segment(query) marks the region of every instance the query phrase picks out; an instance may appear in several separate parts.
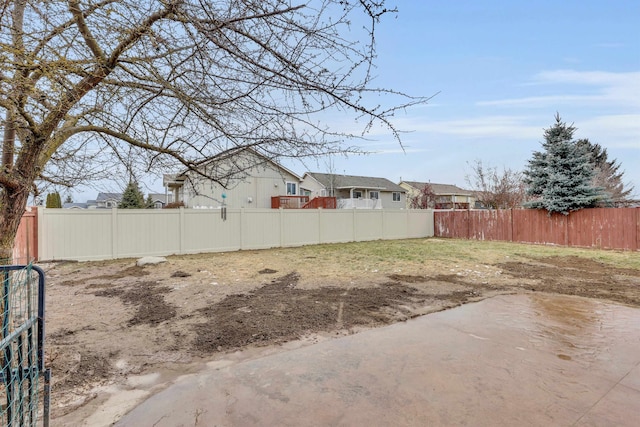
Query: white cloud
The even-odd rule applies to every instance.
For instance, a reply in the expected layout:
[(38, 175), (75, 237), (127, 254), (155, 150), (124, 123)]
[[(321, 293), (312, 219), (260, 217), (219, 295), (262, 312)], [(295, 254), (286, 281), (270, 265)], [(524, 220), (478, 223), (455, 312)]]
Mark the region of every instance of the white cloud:
[(589, 138), (593, 142), (601, 144), (607, 148), (628, 148), (640, 150), (640, 114), (622, 114), (618, 115), (606, 115), (593, 117), (582, 121), (577, 125), (578, 129), (576, 136)]
[[(405, 147), (404, 151), (403, 149), (398, 147), (398, 148), (392, 148), (373, 151), (369, 154), (375, 155), (388, 154), (410, 154), (427, 152), (434, 151), (430, 149), (420, 149)], [(397, 143), (396, 146), (397, 147)]]
[[(476, 102), (477, 106), (501, 106), (554, 107), (560, 104), (579, 104), (583, 106), (597, 106), (602, 107), (607, 106), (640, 108), (640, 72), (623, 72), (619, 73), (598, 71), (553, 70), (538, 73), (526, 86), (533, 87), (548, 86), (546, 87), (560, 86), (556, 94), (547, 96), (528, 96), (516, 98), (482, 101)], [(575, 94), (577, 88), (581, 93)]]
[(500, 138), (507, 137), (511, 139), (537, 139), (542, 133), (542, 126), (533, 125), (534, 118), (523, 116), (508, 116), (496, 115), (494, 116), (485, 116), (473, 118), (432, 121), (425, 119), (413, 119), (410, 121), (402, 121), (401, 126), (405, 128), (409, 128), (414, 130), (418, 133), (432, 133), (446, 135), (452, 135), (467, 138)]

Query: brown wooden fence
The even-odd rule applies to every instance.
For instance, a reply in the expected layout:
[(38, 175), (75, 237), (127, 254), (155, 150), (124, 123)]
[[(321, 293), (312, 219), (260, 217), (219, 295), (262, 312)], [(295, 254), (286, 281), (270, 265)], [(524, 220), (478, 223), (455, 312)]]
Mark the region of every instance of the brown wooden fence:
[(14, 264), (25, 264), (31, 261), (38, 259), (38, 223), (37, 208), (30, 208), (22, 217), (14, 243), (13, 258)]
[(566, 216), (561, 214), (548, 215), (546, 211), (538, 210), (472, 210), (438, 211), (434, 212), (434, 232), (436, 237), (444, 237), (483, 240), (491, 240), (608, 249), (615, 249), (636, 251), (640, 249), (640, 208), (597, 208), (579, 210)]

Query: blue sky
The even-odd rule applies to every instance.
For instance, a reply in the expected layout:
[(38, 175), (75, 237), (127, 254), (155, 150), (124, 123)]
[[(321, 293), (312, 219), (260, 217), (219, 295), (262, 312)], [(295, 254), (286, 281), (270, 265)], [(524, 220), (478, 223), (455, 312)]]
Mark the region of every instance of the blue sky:
[[(382, 177), (398, 182), (402, 179), (467, 186), (465, 178), (470, 172), (469, 161), (482, 160), (485, 165), (523, 170), (533, 151), (540, 150), (544, 130), (553, 124), (556, 111), (567, 122), (577, 126), (576, 138), (586, 138), (607, 148), (610, 158), (620, 160), (626, 180), (636, 187), (635, 194), (640, 196), (640, 0), (595, 1), (591, 0), (534, 1), (500, 0), (475, 1), (387, 0), (389, 6), (397, 5), (400, 13), (385, 17), (378, 27), (376, 86), (395, 89), (419, 96), (438, 94), (428, 104), (397, 114), (394, 121), (399, 128), (410, 132), (403, 136), (404, 151), (386, 129), (376, 128), (361, 145), (363, 149), (375, 153), (364, 156), (336, 157), (332, 159), (335, 173)], [(327, 158), (304, 164), (284, 164), (301, 176), (305, 171), (328, 172)], [(83, 193), (76, 192), (73, 198), (79, 201), (96, 196), (98, 190), (84, 189)], [(161, 181), (146, 182), (145, 191), (163, 191)], [(337, 114), (333, 124), (352, 131), (355, 124), (343, 121)]]
[[(406, 0), (397, 2), (399, 11), (396, 17), (387, 17), (378, 28), (377, 85), (425, 96), (440, 93), (427, 105), (412, 109), (396, 116), (395, 121), (401, 129), (413, 131), (403, 136), (404, 151), (384, 129), (376, 130), (361, 147), (377, 154), (333, 158), (335, 171), (352, 175), (383, 176), (397, 183), (400, 179), (455, 184), (465, 188), (465, 177), (471, 171), (467, 163), (478, 159), (493, 166), (523, 170), (534, 149), (539, 151), (544, 129), (553, 124), (556, 111), (567, 122), (577, 126), (576, 138), (586, 138), (607, 148), (610, 159), (615, 158), (622, 162), (626, 180), (632, 183), (640, 194), (640, 1), (459, 1), (451, 2)], [(306, 166), (320, 172), (326, 171), (326, 161)], [(303, 173), (303, 167), (293, 165), (291, 169)]]

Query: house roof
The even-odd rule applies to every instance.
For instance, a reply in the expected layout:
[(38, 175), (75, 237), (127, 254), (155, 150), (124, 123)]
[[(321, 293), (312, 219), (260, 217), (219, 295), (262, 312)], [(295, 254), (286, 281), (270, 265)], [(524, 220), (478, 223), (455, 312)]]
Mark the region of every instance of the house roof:
[(406, 192), (405, 189), (385, 178), (344, 175), (338, 174), (331, 174), (311, 172), (307, 172), (304, 176), (310, 176), (327, 189), (332, 186), (337, 189), (357, 188), (401, 192)]
[[(235, 147), (220, 153), (213, 158), (200, 161), (197, 165), (198, 168), (217, 162), (224, 164), (224, 162), (228, 162), (236, 156), (248, 153), (258, 157), (264, 161), (256, 164), (250, 162), (240, 165), (240, 173), (244, 169), (248, 169), (252, 167), (266, 164), (270, 164), (276, 168), (291, 175), (300, 181), (301, 177), (297, 174), (279, 163), (273, 158), (267, 156), (255, 148), (249, 147)], [(190, 169), (186, 169), (176, 174), (163, 174), (163, 185), (175, 185), (179, 186), (182, 185), (185, 179), (185, 175), (189, 173)]]
[(458, 195), (471, 196), (472, 192), (468, 190), (462, 189), (455, 185), (449, 184), (445, 184), (429, 183), (410, 181), (401, 181), (404, 183), (416, 189), (421, 190), (427, 185), (431, 185), (433, 192), (437, 195)]
[(169, 193), (170, 194), (158, 193), (149, 193), (149, 195), (148, 195), (154, 203), (159, 201), (166, 204), (167, 203), (173, 199), (173, 194)]
[(107, 193), (99, 192), (96, 201), (100, 202), (101, 201), (105, 201), (114, 200), (119, 202), (122, 198), (122, 193)]
[(88, 207), (88, 203), (81, 203), (75, 202), (71, 202), (69, 203), (65, 203), (63, 204), (63, 208), (68, 209), (87, 209)]

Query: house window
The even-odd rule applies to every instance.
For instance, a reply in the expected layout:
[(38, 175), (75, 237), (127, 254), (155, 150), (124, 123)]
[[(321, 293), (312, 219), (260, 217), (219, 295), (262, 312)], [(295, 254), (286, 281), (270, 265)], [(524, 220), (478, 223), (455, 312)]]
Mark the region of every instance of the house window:
[(400, 202), (401, 200), (401, 193), (399, 192), (394, 192), (392, 193), (393, 201), (396, 202)]
[(353, 191), (353, 197), (357, 199), (358, 199), (362, 198), (363, 194), (362, 196), (362, 191)]
[(370, 191), (369, 194), (370, 199), (379, 199), (379, 192), (377, 191)]
[(286, 185), (287, 193), (285, 194), (290, 195), (296, 195), (297, 193), (297, 184), (293, 182), (287, 182)]

